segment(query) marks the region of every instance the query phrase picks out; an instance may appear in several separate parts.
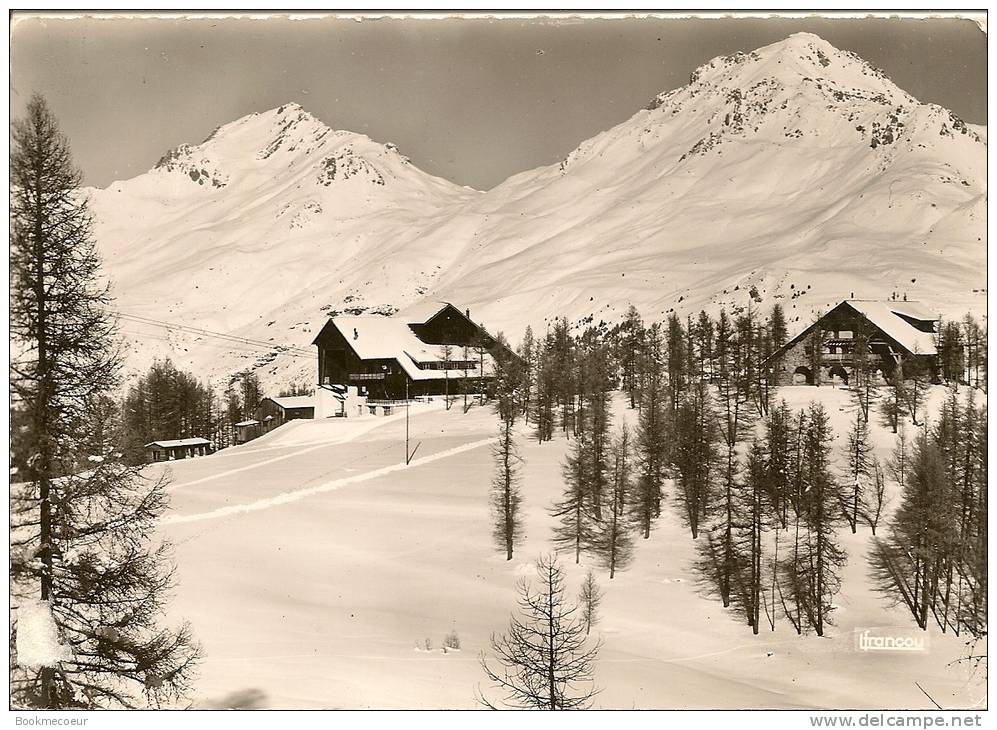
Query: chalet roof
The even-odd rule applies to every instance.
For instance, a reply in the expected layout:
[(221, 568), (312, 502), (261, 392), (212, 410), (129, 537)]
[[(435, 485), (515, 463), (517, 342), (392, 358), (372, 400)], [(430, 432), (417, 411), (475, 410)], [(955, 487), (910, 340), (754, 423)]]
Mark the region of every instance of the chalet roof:
[[(899, 315), (904, 315), (913, 319), (925, 322), (935, 322), (940, 318), (919, 302), (890, 301), (846, 299), (820, 315), (819, 321), (838, 308), (847, 306), (863, 316), (871, 323), (910, 354), (927, 355), (936, 355), (935, 333), (920, 331)], [(791, 338), (765, 360), (768, 362), (779, 356), (798, 342), (816, 327), (815, 323), (808, 326)]]
[[(402, 312), (393, 316), (371, 315), (346, 315), (330, 318), (325, 327), (334, 326), (340, 333), (361, 360), (395, 360), (412, 380), (422, 381), (463, 378), (466, 372), (459, 369), (420, 369), (416, 363), (438, 363), (443, 361), (443, 346), (424, 343), (416, 334), (411, 326), (427, 323), (446, 308), (452, 307), (458, 312), (461, 311), (448, 302), (423, 302), (407, 308)], [(465, 360), (462, 347), (454, 345), (448, 360)], [(494, 371), (495, 363), (493, 356), (486, 353), (483, 358), (485, 371)], [(467, 360), (478, 361), (477, 353), (468, 353)], [(317, 344), (323, 335), (321, 331), (312, 344)]]
[(412, 305), (404, 309), (397, 317), (403, 319), (408, 323), (413, 324), (419, 324), (427, 322), (437, 314), (448, 306), (452, 306), (448, 302), (436, 301), (428, 301)]
[(377, 316), (338, 316), (331, 320), (361, 359), (388, 359), (397, 357), (400, 351), (411, 352), (417, 358), (424, 353), (426, 356), (423, 361), (431, 359), (427, 345), (418, 339), (405, 318), (395, 316), (391, 317)]
[(931, 313), (918, 302), (906, 302), (859, 300), (846, 300), (847, 304), (862, 314), (877, 327), (911, 353), (923, 355), (937, 355), (934, 333), (924, 332), (914, 327), (899, 315), (903, 314), (914, 319), (925, 321), (936, 321), (940, 317)]
[(911, 318), (923, 321), (928, 321), (935, 322), (939, 320), (941, 315), (931, 310), (925, 305), (918, 301), (890, 301), (870, 300), (850, 299), (849, 302), (854, 306), (866, 303), (887, 305), (892, 312), (905, 315)]
[[(464, 370), (421, 369), (415, 363), (439, 362), (443, 361), (443, 346), (423, 343), (410, 327), (409, 316), (340, 316), (330, 320), (339, 330), (359, 357), (364, 360), (381, 359), (395, 359), (410, 378), (417, 381), (436, 380), (447, 378), (456, 379), (464, 376)], [(454, 345), (449, 360), (464, 360), (463, 349)], [(494, 360), (490, 354), (484, 354), (485, 370), (494, 369)], [(477, 357), (469, 353), (468, 359), (476, 361)]]
[(311, 408), (315, 408), (315, 401), (314, 396), (273, 396), (265, 398), (265, 400), (270, 400), (283, 409), (290, 409)]
[(169, 440), (161, 440), (155, 441), (145, 444), (145, 448), (156, 446), (162, 448), (171, 448), (206, 445), (212, 445), (209, 440), (198, 437), (192, 438)]

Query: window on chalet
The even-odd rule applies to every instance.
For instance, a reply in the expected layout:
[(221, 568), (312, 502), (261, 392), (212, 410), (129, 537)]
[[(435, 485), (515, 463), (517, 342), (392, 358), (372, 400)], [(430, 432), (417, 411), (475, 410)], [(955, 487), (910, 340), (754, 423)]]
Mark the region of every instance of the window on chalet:
[(423, 370), (475, 370), (478, 364), (474, 361), (458, 361), (452, 360), (450, 361), (435, 361), (421, 362), (417, 363), (418, 367)]

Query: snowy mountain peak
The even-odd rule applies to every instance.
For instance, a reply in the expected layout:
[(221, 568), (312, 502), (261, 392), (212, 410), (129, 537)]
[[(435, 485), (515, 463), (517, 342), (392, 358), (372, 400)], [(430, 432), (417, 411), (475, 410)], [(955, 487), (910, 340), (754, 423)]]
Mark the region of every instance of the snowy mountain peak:
[[(920, 103), (863, 60), (811, 34), (798, 34), (760, 49), (716, 58), (693, 72), (689, 84), (664, 94), (620, 124), (580, 144), (562, 164), (522, 172), (483, 194), (423, 173), (390, 146), (351, 132), (335, 131), (294, 102), (224, 124), (199, 145), (183, 145), (165, 156), (154, 171), (92, 193), (98, 239), (124, 311), (305, 348), (331, 311), (394, 311), (424, 298), (459, 302), (490, 328), (515, 335), (528, 323), (541, 328), (545, 317), (566, 315), (576, 323), (614, 321), (633, 303), (648, 318), (661, 319), (668, 313), (783, 303), (792, 328), (805, 323), (818, 310), (849, 295), (873, 299), (905, 293), (953, 316), (985, 303), (986, 169), (985, 133), (938, 106)], [(311, 361), (240, 351), (216, 358), (220, 343), (189, 341), (168, 343), (180, 365), (221, 375), (250, 366), (274, 382), (291, 376), (311, 377)], [(147, 340), (137, 339), (136, 359), (155, 354)]]
[[(395, 145), (376, 143), (364, 134), (332, 129), (297, 103), (292, 102), (261, 112), (253, 113), (217, 128), (199, 145), (184, 144), (170, 151), (160, 159), (152, 172), (172, 174), (198, 186), (217, 189), (232, 184), (258, 184), (260, 179), (275, 180), (291, 174), (297, 176), (303, 168), (312, 168), (310, 184), (326, 187), (349, 180), (352, 188), (359, 184), (385, 186), (401, 178), (415, 185), (426, 184), (429, 177), (411, 166), (407, 158), (399, 154)], [(432, 186), (457, 187), (433, 179)]]
[(764, 80), (780, 82), (789, 87), (820, 81), (852, 91), (864, 91), (873, 96), (882, 96), (899, 103), (912, 103), (914, 99), (901, 90), (880, 71), (853, 53), (840, 50), (818, 36), (810, 33), (796, 33), (783, 40), (747, 53), (740, 52), (715, 58), (692, 73), (690, 85), (697, 83), (748, 88)]
[(812, 148), (828, 145), (855, 145), (879, 150), (878, 155), (886, 157), (899, 148), (895, 143), (926, 147), (925, 136), (934, 143), (936, 137), (960, 138), (960, 143), (983, 143), (982, 138), (954, 115), (936, 106), (923, 104), (897, 86), (880, 71), (852, 53), (840, 50), (814, 34), (801, 33), (757, 50), (716, 57), (693, 72), (687, 85), (658, 95), (646, 108), (622, 124), (581, 144), (558, 168), (562, 175), (581, 165), (619, 164), (623, 159), (638, 160), (644, 164), (694, 164), (706, 155), (723, 155), (733, 141)]

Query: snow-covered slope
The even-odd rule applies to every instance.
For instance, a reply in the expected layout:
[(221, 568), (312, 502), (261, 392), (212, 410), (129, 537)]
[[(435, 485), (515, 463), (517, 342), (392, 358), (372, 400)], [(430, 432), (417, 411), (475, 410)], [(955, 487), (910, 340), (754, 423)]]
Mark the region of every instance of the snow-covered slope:
[[(347, 132), (333, 132), (294, 104), (228, 124), (199, 146), (179, 149), (146, 174), (93, 193), (99, 233), (122, 310), (306, 348), (330, 309), (403, 307), (427, 296), (455, 301), (492, 329), (518, 330), (555, 315), (612, 320), (632, 301), (649, 317), (700, 309), (783, 301), (791, 319), (802, 326), (815, 310), (850, 294), (867, 298), (906, 294), (950, 315), (985, 308), (986, 133), (937, 106), (920, 103), (867, 63), (811, 34), (800, 34), (750, 53), (717, 58), (693, 72), (688, 85), (660, 95), (630, 119), (583, 143), (560, 164), (524, 172), (483, 194), (423, 174), (391, 148)], [(171, 335), (182, 347), (173, 356), (217, 375), (258, 363), (264, 380), (277, 380), (308, 367), (307, 360), (228, 352), (218, 341)], [(142, 344), (144, 358), (158, 350)]]
[[(800, 34), (752, 53), (717, 58), (693, 73), (689, 85), (661, 95), (630, 119), (581, 145), (560, 165), (520, 174), (489, 193), (478, 205), (490, 218), (470, 251), (444, 277), (443, 292), (456, 300), (485, 307), (490, 319), (521, 321), (529, 312), (610, 315), (631, 298), (649, 316), (724, 302), (746, 305), (752, 286), (766, 303), (782, 296), (792, 317), (807, 318), (812, 308), (846, 296), (884, 297), (895, 291), (953, 310), (983, 305), (985, 281), (985, 141), (948, 111), (918, 102), (855, 55), (839, 51), (814, 35)], [(498, 307), (488, 306), (496, 294), (504, 295)]]
[[(294, 103), (224, 125), (198, 146), (185, 145), (166, 154), (149, 173), (89, 192), (96, 220), (96, 235), (113, 282), (118, 307), (126, 314), (224, 332), (283, 345), (309, 347), (312, 332), (331, 310), (374, 299), (381, 304), (419, 300), (453, 258), (462, 205), (479, 193), (428, 175), (414, 167), (391, 145), (381, 145), (360, 134), (332, 130)], [(269, 381), (313, 368), (302, 359), (284, 355), (279, 363), (258, 348), (124, 320), (121, 325), (134, 344), (132, 366), (142, 367), (154, 356), (168, 353), (182, 365), (216, 377), (255, 365)]]

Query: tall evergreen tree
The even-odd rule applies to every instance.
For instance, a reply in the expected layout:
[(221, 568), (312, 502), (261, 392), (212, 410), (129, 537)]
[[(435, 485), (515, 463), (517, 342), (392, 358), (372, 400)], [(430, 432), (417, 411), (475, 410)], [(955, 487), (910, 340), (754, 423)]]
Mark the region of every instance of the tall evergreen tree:
[(862, 506), (865, 502), (869, 486), (868, 482), (873, 475), (873, 465), (872, 446), (869, 441), (869, 432), (867, 422), (862, 418), (861, 411), (857, 410), (855, 419), (847, 436), (846, 452), (847, 475), (845, 488), (841, 490), (841, 506), (842, 512), (854, 535), (857, 530), (857, 526), (862, 514)]
[(930, 383), (930, 375), (925, 366), (915, 357), (905, 369), (904, 374), (907, 379), (903, 390), (905, 397), (905, 406), (914, 426), (922, 425), (917, 421), (925, 407), (928, 387)]
[(580, 348), (579, 359), (584, 365), (584, 377), (580, 381), (580, 400), (583, 412), (576, 420), (579, 429), (583, 430), (589, 449), (589, 468), (586, 488), (595, 520), (601, 520), (604, 497), (609, 483), (612, 466), (610, 429), (612, 421), (610, 393), (610, 376), (609, 351), (596, 332), (590, 331), (585, 334), (584, 348)]
[(528, 424), (532, 403), (532, 398), (534, 391), (534, 381), (536, 373), (537, 344), (531, 327), (527, 326), (521, 343), (518, 352), (522, 365), (521, 372), (521, 383), (520, 387), (522, 412)]
[(965, 365), (963, 339), (963, 331), (958, 322), (954, 321), (947, 321), (939, 326), (938, 343), (938, 360), (942, 377), (947, 382), (957, 384), (965, 380)]
[(852, 348), (853, 367), (851, 377), (850, 388), (854, 402), (863, 420), (868, 422), (872, 408), (879, 396), (879, 371), (877, 367), (877, 358), (870, 348), (871, 332), (868, 327), (860, 323), (855, 331)]
[(781, 304), (776, 302), (773, 306), (769, 319), (769, 323), (768, 327), (772, 343), (774, 350), (780, 347), (787, 341), (788, 337), (787, 325), (783, 308)]
[(492, 483), (493, 534), (497, 544), (506, 551), (506, 560), (512, 560), (515, 545), (522, 539), (521, 496), (519, 485), (519, 472), (521, 460), (512, 429), (513, 419), (503, 418), (501, 424), (498, 441), (493, 450), (493, 457), (495, 461), (495, 472)]
[(826, 333), (823, 328), (822, 322), (819, 319), (810, 333), (806, 337), (804, 343), (804, 349), (809, 367), (812, 373), (813, 380), (813, 384), (818, 387), (822, 384), (822, 370), (824, 363), (824, 344)]
[(551, 507), (550, 514), (558, 520), (554, 530), (552, 541), (558, 550), (570, 550), (574, 552), (575, 563), (579, 563), (582, 551), (591, 549), (594, 519), (590, 507), (588, 485), (590, 481), (591, 463), (587, 437), (584, 432), (573, 442), (570, 452), (561, 468), (565, 485), (562, 498)]
[(241, 399), (243, 406), (243, 418), (251, 418), (254, 412), (262, 399), (262, 388), (257, 373), (252, 370), (246, 370), (238, 374), (238, 379), (240, 390)]
[(712, 380), (713, 375), (712, 366), (714, 355), (714, 329), (713, 322), (705, 311), (701, 311), (698, 316), (695, 336), (696, 338), (700, 377), (707, 377)]
[(534, 394), (531, 404), (531, 416), (537, 438), (540, 443), (552, 440), (554, 428), (556, 397), (556, 380), (557, 374), (552, 354), (553, 346), (553, 340), (549, 333), (538, 349), (534, 390)]
[(719, 438), (716, 426), (716, 415), (707, 383), (697, 378), (679, 405), (674, 417), (673, 443), (670, 452), (676, 487), (684, 509), (684, 518), (692, 533), (694, 539), (698, 537), (700, 526), (710, 518), (709, 508), (713, 501), (719, 454)]
[(676, 313), (671, 313), (667, 319), (666, 342), (668, 381), (670, 396), (670, 406), (673, 410), (677, 405), (679, 397), (685, 387), (687, 374), (686, 370), (687, 360), (685, 334), (681, 322)]
[(986, 368), (981, 366), (985, 365), (986, 349), (985, 342), (986, 338), (981, 327), (972, 314), (967, 313), (962, 320), (963, 338), (966, 349), (966, 357), (967, 379), (975, 387), (980, 387), (981, 381), (981, 369), (985, 378)]
[[(66, 140), (41, 96), (30, 100), (25, 118), (14, 124), (11, 157), (11, 398), (30, 415), (31, 452), (22, 481), (11, 493), (11, 587), (14, 610), (12, 630), (11, 695), (14, 705), (47, 708), (128, 707), (174, 701), (186, 694), (197, 653), (186, 627), (174, 632), (158, 627), (171, 573), (166, 548), (149, 547), (153, 526), (166, 505), (161, 483), (149, 485), (118, 461), (114, 447), (95, 443), (95, 434), (111, 434), (115, 427), (98, 421), (112, 411), (101, 406), (116, 383), (120, 364), (106, 286), (91, 235), (91, 220)], [(30, 616), (48, 616), (42, 623), (54, 626), (62, 649), (56, 656), (17, 659), (30, 642), (18, 642), (18, 624)]]
[(874, 538), (888, 501), (885, 472), (878, 459), (873, 458), (871, 469), (871, 489), (865, 490), (862, 495), (862, 501), (860, 509), (860, 516), (870, 527)]
[(840, 521), (838, 517), (840, 497), (831, 469), (830, 457), (833, 441), (828, 414), (821, 403), (812, 403), (808, 409), (807, 426), (804, 436), (803, 475), (805, 486), (802, 496), (802, 504), (809, 531), (809, 540), (804, 554), (809, 568), (806, 572), (802, 605), (808, 624), (819, 636), (823, 635), (826, 625), (831, 623), (832, 601), (840, 587), (840, 570), (846, 559), (845, 551), (837, 543), (836, 530)]
[(737, 581), (739, 588), (736, 599), (745, 614), (754, 634), (759, 634), (762, 608), (766, 590), (763, 554), (772, 520), (771, 514), (766, 508), (767, 459), (762, 443), (756, 439), (752, 444), (748, 452), (743, 481), (739, 486), (737, 501), (739, 532), (739, 552), (744, 558)]
[(628, 427), (624, 425), (612, 444), (612, 472), (606, 495), (606, 508), (602, 519), (595, 528), (593, 547), (601, 562), (609, 571), (610, 580), (614, 578), (616, 571), (628, 567), (633, 558), (634, 549), (632, 512), (630, 508), (630, 500), (632, 496), (632, 452), (632, 446)]
[(524, 381), (526, 377), (523, 372), (526, 365), (524, 360), (511, 354), (504, 336), (500, 332), (496, 338), (498, 346), (495, 350), (495, 367), (493, 387), (495, 398), (495, 410), (501, 421), (508, 421), (511, 425), (521, 416), (524, 409), (523, 402), (525, 395)]
[(879, 589), (892, 600), (907, 606), (919, 628), (926, 629), (936, 586), (940, 583), (943, 553), (941, 546), (947, 545), (952, 516), (948, 499), (943, 463), (936, 444), (922, 431), (914, 443), (909, 461), (905, 487), (898, 507), (891, 522), (888, 536), (877, 541), (870, 559)]
[(716, 333), (716, 376), (718, 395), (718, 422), (724, 453), (721, 459), (721, 472), (714, 505), (710, 508), (713, 518), (706, 540), (699, 546), (700, 556), (698, 563), (708, 585), (712, 585), (725, 607), (730, 605), (737, 587), (743, 558), (738, 540), (738, 510), (736, 499), (739, 478), (738, 445), (748, 433), (752, 420), (749, 404), (755, 381), (750, 372), (752, 328), (748, 317), (739, 321), (740, 334), (731, 326), (725, 312), (721, 310)]
[(794, 446), (796, 442), (793, 414), (783, 399), (771, 412), (765, 423), (765, 450), (767, 462), (764, 486), (770, 511), (784, 529), (788, 528), (789, 508), (794, 496)]
[(645, 330), (643, 321), (637, 309), (631, 304), (628, 309), (621, 327), (618, 358), (621, 365), (623, 388), (629, 398), (631, 408), (636, 408), (640, 390), (640, 355), (644, 348)]
[(905, 404), (909, 401), (907, 400), (903, 358), (898, 357), (889, 379), (889, 386), (887, 395), (883, 400), (880, 407), (884, 425), (891, 428), (893, 433), (897, 433), (905, 412)]
[(635, 457), (637, 469), (636, 493), (633, 508), (644, 538), (649, 537), (652, 524), (659, 514), (664, 480), (666, 475), (668, 438), (667, 425), (668, 416), (667, 409), (668, 393), (666, 388), (664, 355), (660, 327), (656, 322), (647, 331), (647, 373), (642, 393), (635, 448)]

